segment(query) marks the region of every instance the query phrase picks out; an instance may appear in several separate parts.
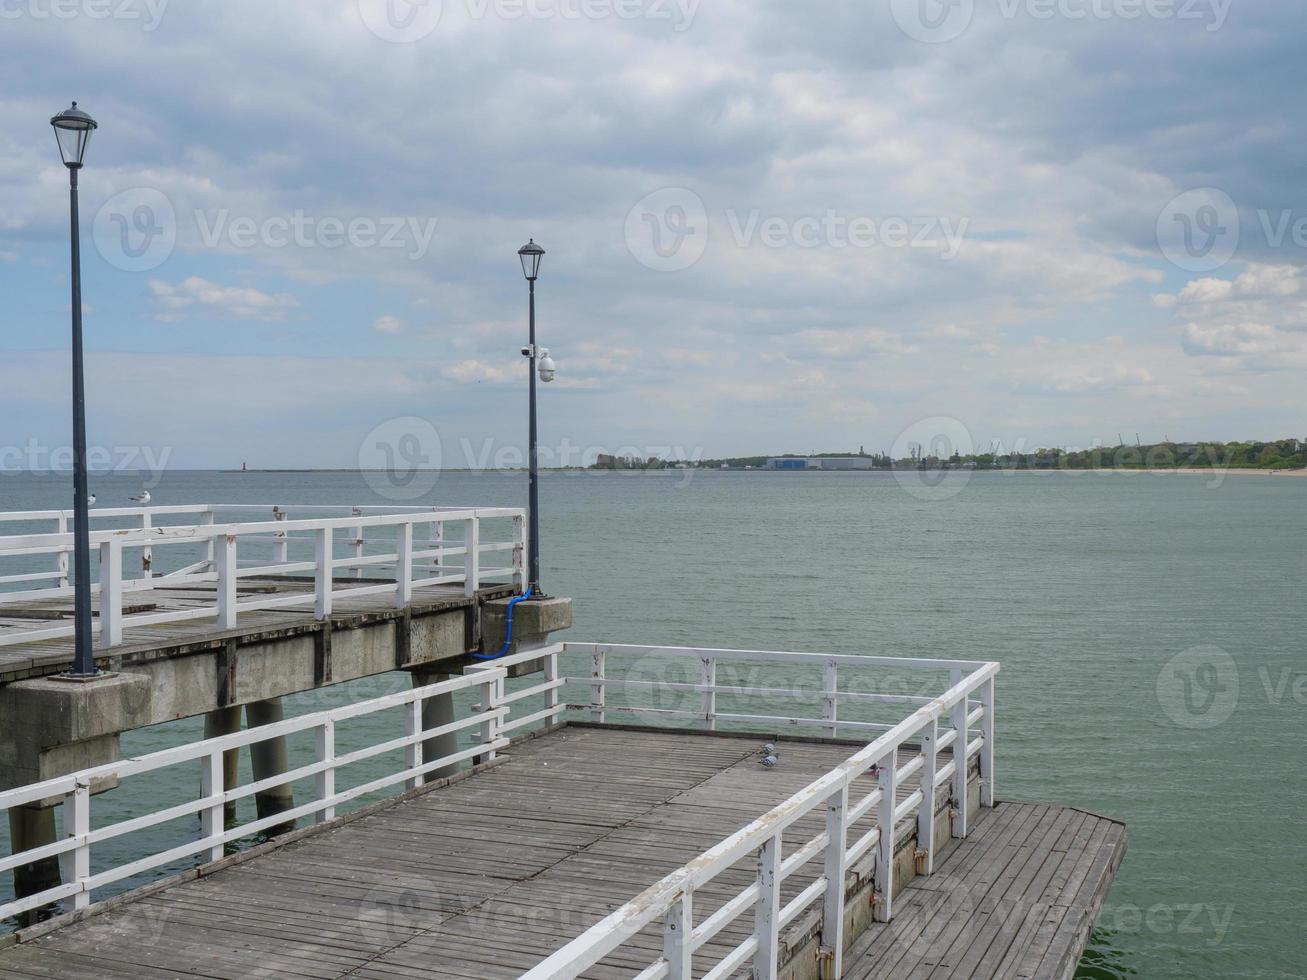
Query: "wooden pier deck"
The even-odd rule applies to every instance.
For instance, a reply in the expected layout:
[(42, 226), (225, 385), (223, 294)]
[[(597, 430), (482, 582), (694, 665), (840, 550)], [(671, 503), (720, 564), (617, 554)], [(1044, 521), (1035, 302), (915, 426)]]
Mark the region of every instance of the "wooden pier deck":
[[(780, 764), (769, 771), (758, 764), (759, 738), (570, 725), (510, 746), (495, 762), (451, 782), (249, 855), (239, 855), (82, 915), (30, 929), (18, 944), (0, 951), (0, 979), (236, 977), (485, 979), (518, 976), (644, 889), (850, 756), (848, 742), (788, 740), (781, 743)], [(971, 836), (951, 843), (937, 856), (934, 876), (911, 879), (897, 896), (893, 922), (872, 924), (854, 940), (845, 960), (845, 977), (984, 977), (1065, 978), (1072, 974), (1125, 848), (1125, 829), (1116, 821), (1064, 807), (1010, 802), (974, 812)], [(637, 973), (662, 950), (661, 929), (650, 928), (586, 975), (605, 980)], [(696, 921), (751, 882), (757, 869), (750, 858), (719, 877), (695, 900)], [(749, 933), (751, 914), (710, 941), (693, 959), (696, 977)], [(785, 881), (786, 900), (821, 874), (820, 859)], [(794, 826), (796, 842), (821, 829), (812, 813)]]

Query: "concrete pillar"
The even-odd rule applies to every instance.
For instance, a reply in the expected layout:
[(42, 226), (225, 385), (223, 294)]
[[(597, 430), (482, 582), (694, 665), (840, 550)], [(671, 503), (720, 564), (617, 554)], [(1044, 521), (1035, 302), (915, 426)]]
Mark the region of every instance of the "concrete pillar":
[[(455, 720), (453, 693), (444, 693), (424, 700), (422, 710), (423, 729), (427, 730), (451, 723)], [(423, 761), (431, 761), (458, 751), (458, 732), (453, 732), (424, 740), (423, 745)], [(423, 687), (449, 679), (450, 674), (430, 669), (415, 668), (411, 671), (412, 683), (415, 688)], [(459, 771), (459, 763), (455, 763), (429, 772), (425, 781), (434, 781), (453, 775)]]
[[(50, 808), (15, 807), (8, 811), (12, 854), (55, 843), (56, 839), (55, 811)], [(59, 885), (61, 881), (60, 868), (58, 858), (48, 858), (37, 862), (15, 868), (13, 872), (15, 897), (22, 898)]]
[[(238, 705), (208, 712), (205, 717), (204, 730), (204, 738), (207, 739), (239, 733), (241, 724), (241, 710)], [(235, 788), (238, 781), (239, 749), (232, 749), (224, 753), (223, 766), (223, 778), (224, 790), (229, 791)], [(224, 810), (224, 821), (227, 826), (234, 825), (236, 818), (236, 802), (226, 803)]]
[[(252, 744), (250, 748), (253, 776), (256, 782), (287, 772), (289, 768), (287, 741), (284, 735)], [(257, 816), (261, 819), (273, 816), (294, 808), (293, 790), (290, 784), (282, 784), (255, 794)], [(247, 727), (252, 728), (282, 721), (284, 716), (281, 698), (272, 698), (248, 703), (245, 708)], [(290, 827), (273, 827), (268, 833), (278, 833)]]

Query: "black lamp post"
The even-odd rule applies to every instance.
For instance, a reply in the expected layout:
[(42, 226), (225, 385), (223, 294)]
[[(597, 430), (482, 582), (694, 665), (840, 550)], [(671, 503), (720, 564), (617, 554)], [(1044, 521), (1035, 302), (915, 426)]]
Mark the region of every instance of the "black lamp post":
[[(539, 565), (539, 523), (536, 374), (537, 360), (541, 353), (536, 347), (535, 304), (535, 284), (545, 251), (532, 240), (518, 251), (523, 271), (529, 285), (529, 345), (521, 351), (530, 360), (529, 385), (529, 482), (528, 525), (528, 590), (533, 597), (541, 596)], [(550, 379), (552, 379), (552, 362), (549, 363)]]
[(74, 511), (75, 659), (69, 676), (76, 678), (92, 677), (99, 673), (92, 651), (92, 627), (90, 578), (89, 515), (83, 357), (78, 178), (91, 133), (97, 128), (97, 123), (74, 102), (71, 107), (51, 119), (63, 161), (70, 175), (72, 327)]

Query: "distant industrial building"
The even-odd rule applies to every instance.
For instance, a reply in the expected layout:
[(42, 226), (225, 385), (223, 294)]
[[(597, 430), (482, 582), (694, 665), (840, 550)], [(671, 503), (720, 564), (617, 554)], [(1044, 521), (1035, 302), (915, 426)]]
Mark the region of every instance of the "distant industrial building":
[(774, 457), (767, 460), (764, 468), (770, 470), (837, 470), (841, 471), (864, 470), (871, 470), (875, 468), (875, 459), (868, 456), (851, 456), (847, 457)]

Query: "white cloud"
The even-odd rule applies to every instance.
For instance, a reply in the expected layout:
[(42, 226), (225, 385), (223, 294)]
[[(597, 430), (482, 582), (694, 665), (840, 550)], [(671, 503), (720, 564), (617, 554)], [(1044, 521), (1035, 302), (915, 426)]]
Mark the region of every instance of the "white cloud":
[(1235, 285), (1233, 281), (1211, 278), (1203, 278), (1189, 283), (1180, 292), (1176, 298), (1177, 304), (1181, 305), (1214, 303), (1229, 299), (1235, 292)]
[(1219, 359), (1218, 369), (1272, 372), (1302, 367), (1307, 347), (1299, 334), (1307, 322), (1307, 305), (1299, 298), (1300, 276), (1296, 266), (1252, 264), (1232, 278), (1206, 277), (1190, 281), (1175, 295), (1161, 294), (1153, 299), (1158, 308), (1173, 308), (1186, 320), (1179, 336), (1183, 352), (1193, 357)]
[(1197, 356), (1213, 356), (1234, 357), (1267, 354), (1286, 349), (1285, 339), (1274, 327), (1263, 324), (1250, 323), (1204, 326), (1190, 322), (1184, 329), (1183, 342), (1185, 352)]
[(1124, 388), (1142, 387), (1152, 384), (1154, 380), (1152, 373), (1144, 367), (1121, 365), (1103, 367), (1090, 365), (1066, 365), (1052, 370), (1043, 386), (1050, 392), (1060, 394), (1084, 394), (1097, 393), (1104, 394), (1118, 391)]
[(392, 315), (383, 315), (375, 320), (371, 326), (372, 330), (379, 333), (391, 335), (402, 333), (406, 327), (407, 322)]
[(521, 372), (508, 367), (479, 360), (465, 360), (441, 368), (441, 375), (451, 380), (469, 384), (474, 383), (489, 382), (493, 384), (502, 384), (522, 380)]
[(290, 311), (300, 306), (298, 301), (286, 294), (272, 295), (250, 287), (227, 287), (198, 277), (192, 276), (175, 285), (159, 280), (151, 280), (149, 284), (151, 292), (164, 310), (155, 318), (164, 322), (173, 322), (191, 316), (239, 320), (278, 321), (286, 319)]

